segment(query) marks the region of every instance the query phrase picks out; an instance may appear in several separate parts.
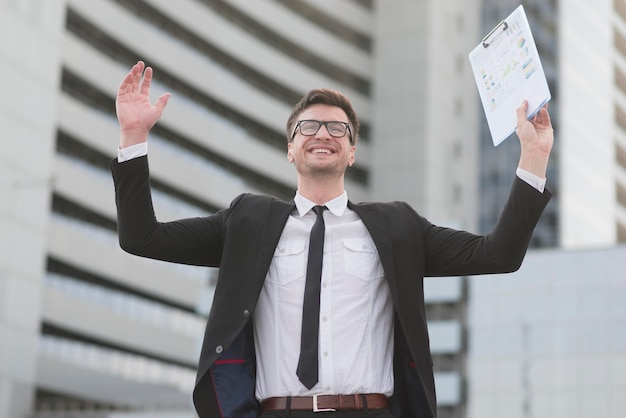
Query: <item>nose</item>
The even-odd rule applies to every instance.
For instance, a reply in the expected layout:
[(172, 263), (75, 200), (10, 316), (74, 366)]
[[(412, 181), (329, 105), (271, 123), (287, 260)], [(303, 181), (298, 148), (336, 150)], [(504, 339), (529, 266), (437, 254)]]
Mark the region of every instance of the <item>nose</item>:
[(321, 125), (316, 134), (315, 135), (316, 138), (325, 139), (329, 139), (332, 137), (331, 136), (327, 129), (326, 125)]

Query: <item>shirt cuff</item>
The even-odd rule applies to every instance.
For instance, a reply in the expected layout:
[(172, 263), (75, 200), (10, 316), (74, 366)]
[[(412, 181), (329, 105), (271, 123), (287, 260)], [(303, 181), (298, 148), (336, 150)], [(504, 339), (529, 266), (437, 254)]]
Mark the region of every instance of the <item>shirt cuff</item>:
[(537, 190), (542, 193), (544, 192), (546, 182), (546, 178), (542, 178), (528, 171), (518, 167), (516, 171), (516, 174), (519, 178), (527, 183)]
[(124, 148), (118, 148), (118, 164), (129, 160), (147, 155), (148, 151), (148, 142), (143, 142)]

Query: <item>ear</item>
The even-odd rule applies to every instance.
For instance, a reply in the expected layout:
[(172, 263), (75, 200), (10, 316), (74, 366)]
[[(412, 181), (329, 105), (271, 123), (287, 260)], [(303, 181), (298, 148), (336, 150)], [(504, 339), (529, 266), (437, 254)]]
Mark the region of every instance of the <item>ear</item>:
[(348, 167), (350, 167), (354, 164), (355, 160), (356, 145), (352, 145), (350, 150), (350, 154), (348, 162)]
[(292, 142), (290, 142), (289, 141), (288, 146), (287, 158), (290, 163), (293, 163), (292, 146)]

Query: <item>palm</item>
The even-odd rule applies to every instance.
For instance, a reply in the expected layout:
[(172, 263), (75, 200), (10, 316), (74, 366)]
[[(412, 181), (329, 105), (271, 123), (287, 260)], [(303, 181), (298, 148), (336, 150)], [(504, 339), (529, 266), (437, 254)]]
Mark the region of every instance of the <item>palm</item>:
[(131, 70), (119, 86), (116, 102), (116, 111), (122, 134), (122, 147), (145, 141), (150, 130), (159, 119), (170, 95), (167, 93), (161, 96), (154, 105), (151, 104), (149, 95), (152, 76), (152, 69), (149, 67), (144, 70), (144, 66), (143, 62), (138, 62)]
[(543, 106), (538, 113), (529, 120), (524, 117), (525, 109), (518, 114), (517, 134), (523, 146), (533, 147), (544, 152), (549, 153), (552, 148), (552, 145), (554, 141), (554, 134), (552, 129), (552, 125), (548, 111), (547, 106)]

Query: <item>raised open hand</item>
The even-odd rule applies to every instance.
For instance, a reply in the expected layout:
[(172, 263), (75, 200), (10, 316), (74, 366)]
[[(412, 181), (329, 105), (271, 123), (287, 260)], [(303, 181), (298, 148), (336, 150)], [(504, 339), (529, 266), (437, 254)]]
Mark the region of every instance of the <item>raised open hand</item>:
[(521, 153), (519, 167), (535, 174), (540, 177), (545, 178), (549, 156), (554, 142), (554, 135), (549, 113), (548, 114), (547, 105), (540, 109), (529, 121), (526, 116), (529, 104), (525, 101), (517, 110), (517, 126), (516, 133), (520, 141), (521, 147)]
[(159, 97), (156, 103), (152, 105), (149, 97), (153, 71), (151, 67), (145, 67), (144, 62), (138, 61), (119, 85), (116, 101), (116, 111), (121, 130), (120, 147), (124, 148), (139, 143), (147, 141), (149, 132), (160, 117), (171, 95), (170, 93), (165, 93)]

